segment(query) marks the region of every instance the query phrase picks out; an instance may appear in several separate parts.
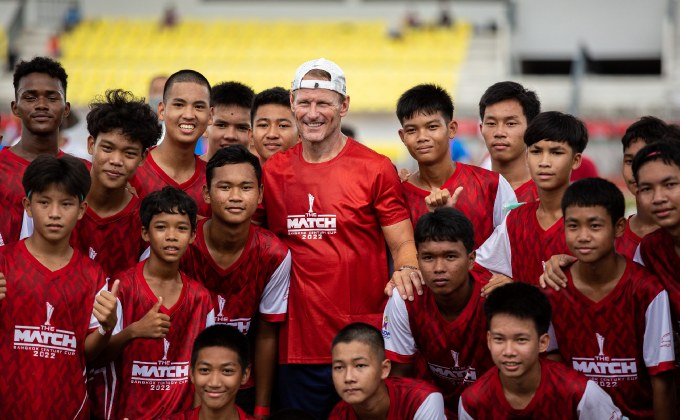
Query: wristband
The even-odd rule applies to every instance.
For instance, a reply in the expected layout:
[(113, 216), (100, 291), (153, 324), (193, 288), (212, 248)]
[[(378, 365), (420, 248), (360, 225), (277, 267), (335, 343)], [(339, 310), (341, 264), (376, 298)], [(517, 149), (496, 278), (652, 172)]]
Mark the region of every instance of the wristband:
[(270, 414), (270, 407), (262, 406), (255, 406), (254, 411), (254, 415), (257, 416), (269, 416)]
[(402, 271), (405, 269), (409, 269), (414, 271), (418, 271), (419, 270), (418, 267), (411, 265), (403, 265), (396, 271)]
[(100, 324), (97, 329), (97, 330), (102, 336), (106, 336), (112, 331), (106, 331)]

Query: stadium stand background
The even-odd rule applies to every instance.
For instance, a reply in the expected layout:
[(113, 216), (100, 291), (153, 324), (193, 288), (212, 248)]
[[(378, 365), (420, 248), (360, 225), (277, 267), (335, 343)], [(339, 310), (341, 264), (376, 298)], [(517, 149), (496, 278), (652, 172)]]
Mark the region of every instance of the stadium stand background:
[[(496, 81), (513, 79), (538, 92), (544, 108), (574, 113), (587, 120), (592, 140), (587, 152), (595, 161), (603, 175), (614, 176), (619, 172), (620, 144), (616, 141), (630, 121), (650, 113), (669, 120), (680, 119), (680, 12), (679, 0), (602, 0), (595, 2), (584, 0), (461, 1), (313, 0), (284, 1), (186, 0), (173, 2), (157, 0), (79, 1), (82, 23), (58, 38), (60, 58), (69, 74), (69, 99), (77, 109), (108, 88), (123, 87), (145, 97), (151, 76), (190, 67), (205, 73), (211, 82), (239, 80), (258, 90), (276, 85), (288, 87), (296, 67), (305, 60), (322, 56), (337, 61), (347, 74), (352, 109), (345, 122), (356, 129), (359, 139), (391, 157), (399, 166), (414, 166), (397, 137), (398, 122), (392, 110), (399, 94), (418, 82), (437, 82), (453, 93), (460, 127), (458, 139), (472, 151), (473, 161), (480, 158), (484, 149), (478, 133), (477, 101), (485, 88)], [(59, 32), (71, 0), (0, 1), (0, 59), (4, 72), (0, 78), (0, 110), (3, 114), (2, 128), (14, 122), (6, 116), (13, 93), (7, 63), (12, 49), (20, 59), (46, 53), (55, 47), (53, 36)], [(161, 29), (160, 20), (167, 6), (174, 5), (180, 22), (174, 28)], [(448, 10), (455, 25), (449, 29), (434, 27), (443, 9)], [(403, 22), (409, 13), (422, 24), (419, 28), (407, 28)], [(387, 34), (401, 27), (402, 39), (392, 41)], [(85, 134), (81, 129), (70, 133), (77, 140)]]

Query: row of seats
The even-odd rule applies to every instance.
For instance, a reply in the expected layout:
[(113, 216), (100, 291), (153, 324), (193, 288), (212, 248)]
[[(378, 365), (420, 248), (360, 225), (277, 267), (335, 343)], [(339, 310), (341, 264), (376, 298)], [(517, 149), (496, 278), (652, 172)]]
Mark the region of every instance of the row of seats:
[(465, 59), (471, 28), (469, 24), (461, 23), (452, 28), (408, 29), (399, 40), (389, 39), (387, 25), (378, 21), (340, 22), (245, 21), (185, 21), (172, 28), (161, 28), (156, 21), (97, 20), (84, 22), (61, 38), (62, 61), (71, 79), (70, 100), (77, 105), (85, 105), (107, 88), (124, 87), (139, 95), (145, 95), (149, 80), (157, 74), (169, 74), (180, 68), (192, 68), (204, 73), (211, 82), (238, 80), (248, 84), (257, 91), (277, 85), (288, 87), (297, 66), (307, 60), (323, 56), (339, 63), (348, 77), (348, 92), (352, 97), (352, 109), (362, 111), (391, 111), (400, 93), (410, 86), (424, 81), (437, 83), (455, 92), (459, 69)]

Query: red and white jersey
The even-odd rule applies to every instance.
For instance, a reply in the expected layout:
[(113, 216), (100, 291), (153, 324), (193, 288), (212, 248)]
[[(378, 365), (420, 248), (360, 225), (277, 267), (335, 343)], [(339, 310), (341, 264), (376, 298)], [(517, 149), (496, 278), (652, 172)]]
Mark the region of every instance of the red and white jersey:
[(642, 239), (642, 238), (632, 231), (630, 227), (630, 223), (631, 215), (626, 221), (626, 226), (623, 235), (615, 239), (615, 249), (617, 253), (622, 255), (629, 259), (634, 259), (635, 253)]
[(531, 179), (526, 182), (514, 190), (516, 196), (519, 203), (526, 203), (531, 202), (538, 201), (538, 191), (535, 182)]
[[(455, 207), (466, 215), (472, 222), (474, 226), (474, 238), (475, 248), (480, 246), (491, 234), (496, 226), (501, 223), (509, 207), (517, 201), (515, 194), (508, 182), (499, 174), (482, 168), (457, 162), (454, 172), (451, 176), (440, 188), (447, 188), (452, 195), (458, 186), (464, 187)], [(421, 216), (428, 212), (424, 199), (432, 193), (417, 187), (405, 180), (402, 184), (404, 199), (409, 210), (411, 221), (414, 227)]]
[(210, 206), (203, 200), (202, 189), (206, 182), (206, 162), (200, 159), (198, 155), (195, 155), (195, 172), (189, 179), (182, 183), (178, 183), (165, 172), (155, 161), (150, 151), (156, 147), (150, 149), (148, 154), (143, 164), (137, 170), (134, 175), (130, 180), (130, 184), (135, 188), (138, 195), (142, 199), (154, 191), (160, 190), (166, 186), (172, 186), (180, 189), (186, 192), (198, 204), (198, 215), (205, 217), (210, 217), (211, 213)]
[(565, 270), (568, 279), (566, 288), (559, 291), (545, 289), (553, 308), (552, 330), (553, 334), (551, 348), (557, 347), (566, 364), (600, 385), (612, 398), (625, 415), (632, 418), (653, 417), (651, 376), (673, 369), (674, 353), (668, 295), (656, 278), (643, 267), (628, 260), (624, 273), (615, 288), (599, 302), (594, 302), (574, 287), (570, 269)]
[(543, 262), (548, 260), (551, 256), (559, 254), (571, 254), (566, 244), (563, 218), (561, 218), (545, 231), (538, 222), (536, 212), (540, 202), (530, 202), (512, 210), (484, 244), (477, 250), (476, 263), (494, 273), (503, 274), (517, 281), (538, 285), (540, 276), (543, 272)]
[(221, 268), (209, 253), (205, 238), (205, 225), (208, 218), (198, 222), (196, 239), (188, 248), (181, 261), (180, 270), (203, 284), (211, 293), (216, 314), (214, 323), (231, 325), (239, 329), (244, 335), (248, 333), (253, 316), (259, 312), (264, 320), (270, 322), (283, 322), (286, 317), (291, 264), (291, 255), (284, 243), (270, 231), (251, 224), (247, 242), (239, 258), (226, 269)]
[(3, 370), (0, 382), (0, 405), (3, 419), (73, 418), (89, 419), (86, 386), (84, 344), (87, 335), (100, 325), (92, 315), (94, 300), (97, 294), (107, 284), (102, 268), (75, 250), (67, 266), (53, 272), (46, 267), (27, 250), (24, 240), (4, 247), (0, 251), (0, 271), (5, 275), (7, 283), (7, 297), (0, 302), (0, 361)]
[(290, 284), (288, 319), (281, 331), (280, 359), (282, 363), (331, 363), (330, 348), (332, 339), (341, 328), (352, 322), (366, 322), (379, 328), (386, 299), (382, 289), (388, 278), (385, 240), (381, 229), (408, 219), (409, 215), (404, 205), (398, 175), (390, 160), (349, 138), (346, 144), (335, 158), (323, 163), (308, 163), (303, 159), (301, 142), (286, 152), (274, 154), (266, 163), (263, 172), (264, 194), (263, 205), (256, 214), (255, 220), (263, 221), (290, 249), (293, 256)]
[(71, 236), (70, 242), (73, 247), (100, 264), (107, 276), (122, 271), (136, 264), (147, 246), (141, 235), (142, 224), (139, 211), (141, 200), (134, 196), (125, 208), (117, 214), (103, 218), (98, 215), (90, 208), (86, 208), (83, 218), (79, 220)]
[(3, 180), (0, 184), (0, 202), (2, 205), (3, 212), (0, 218), (0, 245), (4, 245), (19, 241), (21, 230), (24, 211), (22, 203), (22, 199), (26, 195), (22, 183), (22, 178), (26, 168), (31, 162), (18, 156), (5, 146), (0, 152), (0, 176)]
[[(161, 417), (161, 420), (200, 420), (200, 415), (201, 407), (199, 407), (180, 413), (172, 415), (165, 417)], [(239, 416), (239, 420), (256, 420), (257, 418), (246, 413), (239, 406), (235, 406)]]
[[(209, 292), (200, 283), (181, 273), (183, 285), (179, 299), (171, 308), (161, 307), (160, 311), (170, 316), (171, 326), (166, 336), (161, 339), (138, 338), (129, 342), (116, 362), (120, 386), (117, 396), (113, 396), (114, 418), (155, 419), (161, 416), (182, 412), (192, 408), (194, 390), (189, 378), (192, 345), (197, 335), (206, 327), (214, 324), (214, 313)], [(119, 294), (119, 318), (114, 334), (121, 331), (132, 323), (144, 317), (158, 300), (149, 286), (143, 275), (144, 261), (115, 277), (120, 279)]]
[(569, 420), (575, 419), (592, 420), (618, 420), (622, 418), (621, 412), (614, 404), (608, 394), (601, 389), (596, 383), (560, 363), (540, 358), (541, 370), (541, 378), (539, 386), (529, 404), (523, 409), (514, 409), (507, 401), (499, 376), (498, 369), (494, 367), (464, 392), (460, 400), (458, 412), (460, 420), (534, 419)]
[(644, 264), (646, 268), (655, 275), (668, 293), (673, 317), (676, 321), (677, 328), (680, 330), (680, 258), (676, 252), (673, 238), (670, 233), (663, 229), (657, 229), (657, 230), (645, 236), (642, 240), (639, 247), (639, 259), (636, 255), (636, 261)]
[(387, 357), (397, 363), (412, 363), (417, 351), (424, 358), (434, 381), (445, 397), (448, 418), (455, 418), (460, 394), (472, 383), (494, 365), (487, 346), (487, 327), (481, 295), (481, 283), (470, 276), (473, 288), (469, 302), (455, 321), (449, 321), (443, 318), (436, 303), (434, 294), (426, 287), (422, 296), (418, 296), (414, 301), (404, 301), (398, 293), (394, 292), (385, 309), (382, 330)]
[[(386, 419), (391, 420), (445, 420), (443, 397), (435, 387), (424, 381), (407, 378), (388, 377), (384, 381), (388, 391), (390, 404)], [(328, 420), (359, 420), (351, 405), (341, 400), (334, 408), (329, 416)]]

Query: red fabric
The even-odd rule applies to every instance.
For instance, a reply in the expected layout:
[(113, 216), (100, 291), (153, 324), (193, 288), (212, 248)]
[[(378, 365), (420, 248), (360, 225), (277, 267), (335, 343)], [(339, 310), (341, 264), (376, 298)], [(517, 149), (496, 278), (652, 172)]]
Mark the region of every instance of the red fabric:
[(623, 235), (615, 239), (615, 248), (616, 252), (624, 256), (629, 259), (633, 260), (636, 251), (642, 239), (635, 233), (631, 230), (630, 225), (630, 216), (626, 221), (626, 226)]
[(89, 331), (91, 317), (95, 296), (105, 284), (104, 274), (99, 266), (76, 251), (67, 265), (56, 271), (50, 271), (26, 249), (24, 240), (1, 248), (0, 254), (0, 272), (4, 273), (7, 283), (7, 297), (0, 302), (0, 362), (4, 368), (0, 382), (0, 405), (3, 419), (52, 418), (89, 418), (89, 409), (86, 399), (86, 389), (84, 343)]
[[(199, 405), (199, 407), (180, 413), (176, 414), (166, 417), (161, 417), (162, 420), (199, 420), (199, 415), (201, 408)], [(238, 412), (239, 416), (239, 420), (256, 420), (257, 418), (250, 415), (245, 412), (239, 407), (235, 406)]]
[[(132, 340), (125, 348), (116, 362), (120, 386), (114, 406), (117, 411), (113, 418), (155, 419), (160, 416), (174, 414), (192, 408), (194, 393), (193, 385), (189, 381), (190, 358), (194, 339), (206, 326), (207, 315), (213, 310), (209, 292), (199, 283), (182, 273), (183, 286), (179, 299), (171, 308), (161, 307), (159, 311), (170, 316), (171, 328), (164, 339), (153, 339), (141, 338)], [(119, 299), (123, 314), (123, 328), (144, 317), (158, 300), (154, 295), (143, 275), (144, 261), (117, 276), (120, 280)]]
[(680, 258), (676, 252), (673, 238), (665, 229), (657, 229), (657, 230), (645, 236), (640, 243), (640, 251), (645, 267), (655, 274), (668, 293), (675, 327), (676, 329), (680, 329)]
[(527, 203), (531, 202), (538, 201), (538, 191), (536, 185), (534, 181), (530, 179), (530, 180), (526, 182), (514, 190), (517, 198), (518, 203)]
[[(575, 288), (570, 270), (565, 270), (568, 279), (566, 288), (557, 292), (552, 289), (544, 289), (551, 302), (553, 309), (552, 323), (560, 354), (567, 364), (577, 370), (579, 364), (592, 367), (591, 363), (605, 362), (607, 367), (600, 366), (585, 374), (610, 394), (615, 405), (619, 407), (624, 415), (633, 418), (645, 417), (652, 418), (652, 392), (649, 369), (645, 367), (643, 356), (647, 309), (652, 302), (663, 289), (659, 281), (643, 267), (629, 260), (626, 270), (616, 286), (605, 298), (595, 303)], [(665, 366), (659, 366), (658, 371), (673, 369), (672, 363)], [(620, 363), (626, 367), (616, 368), (610, 367), (609, 362)], [(598, 335), (603, 337), (603, 343), (598, 342)], [(637, 368), (630, 368), (634, 363)]]
[(563, 420), (579, 418), (576, 410), (587, 386), (587, 378), (563, 365), (546, 359), (540, 359), (541, 369), (541, 378), (539, 386), (530, 403), (522, 411), (512, 408), (505, 397), (503, 389), (500, 381), (498, 369), (494, 367), (463, 393), (462, 400), (465, 411), (473, 418), (477, 420), (518, 419), (548, 419)]
[(332, 339), (341, 328), (352, 322), (366, 322), (379, 328), (386, 299), (383, 289), (388, 278), (385, 242), (381, 226), (389, 226), (408, 219), (409, 215), (404, 205), (398, 175), (390, 160), (349, 138), (338, 156), (327, 162), (312, 164), (303, 160), (301, 143), (284, 152), (275, 154), (266, 162), (263, 175), (264, 200), (258, 216), (291, 249), (292, 261), (288, 313), (288, 322), (282, 327), (280, 357), (281, 363), (330, 363), (330, 347)]
[(581, 165), (576, 169), (572, 171), (570, 179), (571, 182), (586, 178), (599, 177), (599, 173), (595, 164), (588, 156), (582, 155)]
[[(457, 202), (455, 207), (462, 212), (472, 221), (474, 228), (474, 238), (475, 248), (479, 247), (491, 234), (494, 228), (493, 221), (494, 206), (498, 189), (499, 174), (482, 168), (457, 162), (454, 173), (440, 188), (447, 188), (452, 195), (458, 186), (463, 186), (464, 189)], [(428, 211), (424, 200), (431, 192), (419, 188), (409, 182), (402, 182), (404, 199), (410, 212), (410, 218), (414, 227), (420, 217)]]

